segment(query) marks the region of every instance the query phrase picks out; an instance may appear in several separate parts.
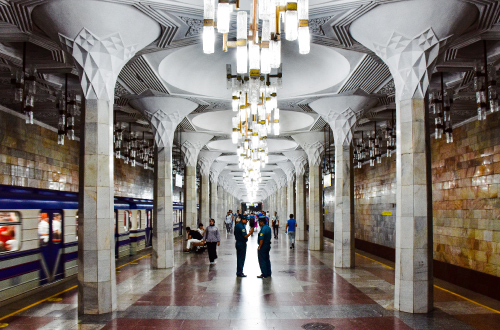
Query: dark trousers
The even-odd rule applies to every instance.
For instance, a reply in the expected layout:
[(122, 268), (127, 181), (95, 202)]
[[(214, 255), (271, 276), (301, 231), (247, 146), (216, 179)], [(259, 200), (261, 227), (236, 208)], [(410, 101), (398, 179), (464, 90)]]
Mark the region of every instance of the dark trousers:
[(271, 276), (271, 272), (270, 251), (270, 246), (262, 246), (260, 250), (258, 250), (258, 260), (262, 275), (266, 277)]
[(279, 228), (278, 226), (273, 226), (273, 233), (275, 238), (279, 237), (278, 236), (278, 232)]
[(217, 252), (216, 250), (217, 246), (217, 242), (208, 242), (206, 243), (207, 245), (208, 253), (210, 262), (213, 262), (216, 258), (217, 260)]
[(236, 242), (235, 247), (236, 245), (237, 259), (237, 270), (236, 275), (242, 275), (246, 256), (246, 250), (247, 246), (245, 242)]
[(232, 223), (227, 223), (225, 224), (226, 226), (227, 233), (230, 233), (232, 225)]

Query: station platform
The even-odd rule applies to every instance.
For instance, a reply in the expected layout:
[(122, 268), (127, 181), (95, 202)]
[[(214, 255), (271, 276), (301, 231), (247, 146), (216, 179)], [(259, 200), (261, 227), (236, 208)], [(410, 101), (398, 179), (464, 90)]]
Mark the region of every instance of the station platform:
[(0, 309), (0, 326), (9, 329), (82, 329), (86, 330), (131, 329), (241, 329), (245, 330), (270, 329), (304, 329), (308, 330), (353, 329), (499, 329), (500, 319), (500, 303), (438, 281), (434, 289), (435, 311), (422, 315), (404, 313), (393, 310), (394, 272), (390, 263), (358, 251), (355, 269), (333, 269), (333, 245), (328, 241), (324, 243), (324, 251), (308, 251), (306, 242), (297, 242), (294, 249), (290, 249), (285, 235), (281, 234), (277, 240), (273, 239), (271, 252), (272, 278), (258, 279), (260, 272), (257, 259), (257, 233), (251, 236), (248, 243), (247, 257), (244, 271), (248, 278), (236, 278), (236, 257), (233, 234), (223, 233), (216, 264), (210, 264), (207, 253), (183, 253), (181, 241), (176, 242), (175, 268), (167, 270), (151, 270), (151, 250), (117, 263), (117, 276), (118, 308), (116, 312), (104, 315), (78, 317), (76, 278), (51, 288), (26, 297)]

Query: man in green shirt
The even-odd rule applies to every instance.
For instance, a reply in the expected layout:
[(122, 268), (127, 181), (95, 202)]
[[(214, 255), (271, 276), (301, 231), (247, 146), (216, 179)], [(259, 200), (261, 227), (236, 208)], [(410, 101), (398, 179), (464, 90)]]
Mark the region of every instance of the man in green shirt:
[(259, 224), (261, 227), (258, 237), (258, 241), (259, 245), (258, 250), (258, 256), (259, 264), (262, 274), (256, 277), (261, 278), (266, 278), (271, 276), (271, 268), (270, 255), (269, 255), (271, 247), (271, 238), (272, 232), (270, 228), (266, 223), (266, 217), (259, 217)]
[(247, 219), (246, 215), (242, 215), (241, 221), (236, 224), (234, 228), (234, 232), (236, 243), (235, 241), (235, 245), (237, 252), (237, 270), (236, 277), (248, 277), (243, 272), (244, 265), (246, 256), (246, 251), (248, 238), (253, 232), (255, 228), (251, 228), (249, 233), (247, 235), (246, 229)]

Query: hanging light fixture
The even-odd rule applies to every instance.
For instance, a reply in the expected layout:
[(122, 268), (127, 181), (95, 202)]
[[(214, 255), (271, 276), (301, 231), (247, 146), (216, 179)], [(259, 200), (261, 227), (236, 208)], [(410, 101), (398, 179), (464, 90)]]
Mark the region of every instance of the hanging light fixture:
[(475, 61), (474, 68), (475, 73), (474, 78), (474, 88), (476, 93), (476, 97), (478, 120), (485, 120), (488, 113), (493, 113), (500, 110), (496, 83), (496, 66), (488, 64), (487, 49), (486, 41), (483, 41), (483, 61), (479, 60)]
[(14, 100), (21, 103), (22, 109), (26, 117), (26, 124), (33, 124), (34, 120), (33, 113), (37, 84), (36, 81), (36, 68), (32, 67), (26, 67), (26, 50), (27, 44), (25, 41), (23, 44), (22, 66), (21, 70), (16, 68), (12, 74), (11, 81), (14, 91)]
[[(248, 13), (240, 9), (238, 0), (219, 0), (216, 10), (214, 0), (204, 0), (203, 52), (207, 54), (214, 54), (215, 32), (215, 25), (218, 32), (223, 34), (223, 52), (235, 47), (237, 51), (237, 73), (243, 74), (248, 72), (248, 63), (251, 70), (259, 70), (263, 73), (269, 73), (272, 68), (278, 68), (281, 64), (281, 47), (282, 21), (284, 25), (285, 39), (291, 41), (298, 40), (300, 54), (308, 54), (310, 50), (309, 15), (309, 0), (302, 0), (286, 2), (275, 0), (253, 0), (250, 12), (250, 26), (248, 26)], [(230, 18), (232, 10), (237, 10), (237, 33), (236, 40), (232, 41), (228, 40)], [(259, 20), (261, 29), (261, 34), (259, 39)], [(217, 22), (215, 22), (215, 15), (217, 11)], [(250, 59), (249, 64), (246, 59)]]
[[(441, 93), (433, 92), (429, 94), (429, 103), (430, 110), (435, 116), (435, 139), (440, 139), (444, 133), (446, 137), (447, 143), (453, 143), (453, 137), (451, 117), (451, 106), (453, 103), (453, 90), (449, 89), (445, 91), (443, 73), (441, 73)], [(478, 118), (482, 118), (482, 116), (486, 116), (486, 111), (483, 107), (478, 104)]]

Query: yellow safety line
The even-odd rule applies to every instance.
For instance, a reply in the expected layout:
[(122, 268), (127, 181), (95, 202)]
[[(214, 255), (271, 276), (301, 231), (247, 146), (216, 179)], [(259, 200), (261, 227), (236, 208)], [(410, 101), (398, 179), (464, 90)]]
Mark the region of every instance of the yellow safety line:
[(41, 303), (47, 300), (57, 296), (61, 294), (74, 289), (78, 287), (78, 285), (74, 285), (76, 286), (71, 287), (60, 292), (49, 297), (34, 303), (19, 310), (0, 318), (0, 321), (24, 311)]
[[(434, 285), (434, 287), (441, 290), (451, 294), (455, 296), (475, 304), (493, 312), (496, 313), (500, 314), (500, 311), (487, 306), (468, 298), (456, 293), (436, 285)], [(382, 265), (390, 269), (394, 269), (394, 268), (390, 266), (378, 261), (358, 253), (355, 253), (358, 255), (362, 257)]]
[[(12, 313), (0, 318), (0, 322), (1, 321), (33, 307), (39, 304), (57, 296), (61, 294), (74, 289), (78, 287), (78, 285), (75, 285), (51, 296), (34, 303), (30, 305), (20, 309)], [(149, 254), (141, 257), (116, 268), (117, 269), (121, 268), (127, 265), (146, 257), (151, 255), (152, 253)]]
[(436, 285), (433, 286), (441, 290), (456, 296), (465, 300), (473, 303), (484, 308), (496, 313), (500, 314), (500, 311), (487, 306), (470, 299), (458, 294), (443, 288)]

